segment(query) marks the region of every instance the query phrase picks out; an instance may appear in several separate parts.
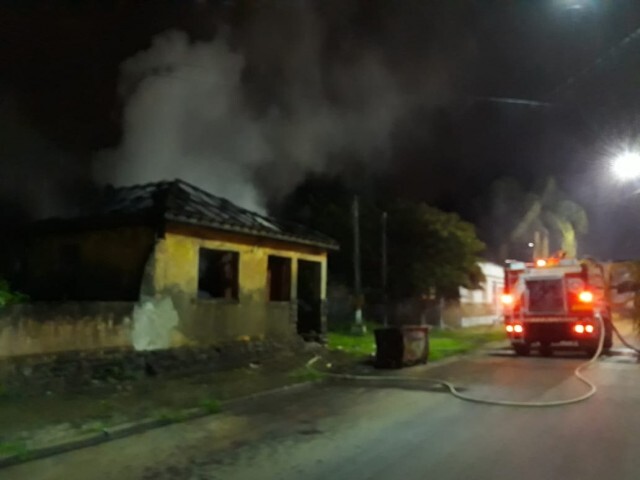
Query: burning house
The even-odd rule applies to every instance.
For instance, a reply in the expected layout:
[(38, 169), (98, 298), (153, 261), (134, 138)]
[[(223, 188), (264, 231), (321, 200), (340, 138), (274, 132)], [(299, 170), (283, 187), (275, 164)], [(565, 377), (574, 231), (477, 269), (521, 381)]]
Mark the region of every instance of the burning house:
[(282, 343), (321, 338), (326, 327), (325, 308), (328, 251), (339, 248), (332, 239), (301, 226), (282, 222), (247, 210), (180, 180), (119, 188), (107, 188), (92, 216), (50, 219), (36, 222), (28, 231), (15, 277), (16, 284), (34, 300), (28, 304), (7, 307), (0, 312), (0, 357), (108, 350), (139, 351), (169, 350), (184, 347), (205, 347), (273, 340)]

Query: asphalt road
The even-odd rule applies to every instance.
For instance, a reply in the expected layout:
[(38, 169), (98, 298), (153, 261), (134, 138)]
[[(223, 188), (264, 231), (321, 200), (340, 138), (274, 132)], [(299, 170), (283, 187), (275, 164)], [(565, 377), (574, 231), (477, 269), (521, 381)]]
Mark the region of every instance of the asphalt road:
[[(360, 383), (333, 383), (237, 406), (224, 414), (170, 426), (113, 442), (0, 470), (0, 479), (220, 479), (324, 479), (341, 480), (406, 478), (471, 479), (640, 479), (640, 366), (631, 357), (619, 356), (602, 360), (586, 373), (598, 386), (598, 394), (587, 402), (567, 407), (543, 409), (511, 408), (466, 403), (429, 386), (423, 381)], [(564, 399), (584, 392), (585, 387), (572, 377), (572, 370), (585, 359), (566, 355), (559, 358), (516, 358), (505, 352), (494, 352), (428, 369), (420, 368), (401, 370), (397, 375), (430, 376), (452, 380), (475, 395), (516, 400)]]

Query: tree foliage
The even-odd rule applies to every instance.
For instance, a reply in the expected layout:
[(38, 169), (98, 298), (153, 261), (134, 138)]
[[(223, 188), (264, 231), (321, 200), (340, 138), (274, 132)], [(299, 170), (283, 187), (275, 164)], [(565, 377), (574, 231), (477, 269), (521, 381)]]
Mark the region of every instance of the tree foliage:
[[(332, 237), (340, 244), (340, 251), (329, 254), (329, 271), (332, 281), (352, 286), (354, 273), (353, 256), (353, 234), (352, 211), (354, 194), (342, 181), (337, 178), (319, 176), (310, 178), (285, 199), (279, 214), (284, 218), (307, 226)], [(364, 289), (374, 289), (380, 287), (380, 247), (381, 243), (380, 222), (381, 211), (376, 207), (370, 195), (359, 195), (362, 277)]]
[[(444, 296), (456, 296), (459, 286), (473, 286), (483, 279), (477, 265), (478, 256), (485, 246), (476, 236), (474, 225), (462, 220), (457, 214), (444, 212), (424, 204), (407, 201), (396, 201), (386, 205), (377, 204), (374, 194), (364, 194), (360, 197), (360, 217), (362, 280), (365, 291), (376, 295), (381, 290), (381, 216), (383, 211), (388, 211), (388, 277), (389, 293), (395, 298), (404, 298), (433, 293)], [(336, 239), (341, 244), (341, 251), (329, 256), (329, 274), (332, 281), (353, 286), (353, 245), (352, 212), (353, 193), (338, 179), (312, 178), (302, 185), (286, 199), (280, 214), (287, 219), (304, 224)]]
[(478, 256), (484, 248), (484, 244), (477, 238), (474, 225), (464, 221), (456, 213), (447, 213), (427, 205), (402, 201), (394, 204), (389, 210), (389, 261), (390, 285), (392, 293), (396, 297), (421, 295), (434, 293), (438, 296), (455, 297), (460, 286), (473, 287), (482, 280), (478, 265)]
[(522, 255), (522, 247), (533, 239), (535, 231), (549, 232), (553, 249), (563, 249), (571, 258), (578, 254), (578, 241), (580, 236), (586, 234), (588, 229), (588, 218), (584, 208), (571, 199), (557, 184), (556, 180), (550, 177), (538, 191), (528, 192), (513, 178), (501, 178), (492, 184), (489, 195), (489, 203), (484, 227), (485, 235), (491, 245), (497, 248), (499, 257), (503, 259), (509, 256)]
[(0, 277), (0, 308), (14, 304), (22, 303), (28, 300), (27, 296), (16, 291), (12, 290), (8, 282)]

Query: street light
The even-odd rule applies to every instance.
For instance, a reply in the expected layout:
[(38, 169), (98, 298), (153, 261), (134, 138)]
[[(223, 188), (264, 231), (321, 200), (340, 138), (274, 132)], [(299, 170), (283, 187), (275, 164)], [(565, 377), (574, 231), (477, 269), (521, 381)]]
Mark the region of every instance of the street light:
[(635, 179), (640, 177), (640, 154), (633, 152), (624, 152), (614, 159), (612, 163), (612, 169), (614, 174), (621, 180), (628, 180)]
[(570, 11), (580, 11), (590, 6), (588, 0), (555, 0), (555, 7), (561, 10)]

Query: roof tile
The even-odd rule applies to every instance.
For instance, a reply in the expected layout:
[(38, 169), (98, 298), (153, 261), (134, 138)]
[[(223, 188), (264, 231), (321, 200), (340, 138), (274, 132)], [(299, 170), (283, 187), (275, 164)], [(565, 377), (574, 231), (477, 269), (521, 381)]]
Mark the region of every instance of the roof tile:
[(338, 244), (329, 237), (298, 224), (286, 222), (245, 209), (224, 198), (219, 197), (181, 180), (172, 180), (117, 188), (108, 187), (98, 203), (94, 216), (107, 216), (111, 217), (132, 216), (149, 214), (157, 218), (231, 231), (319, 246), (337, 250)]

